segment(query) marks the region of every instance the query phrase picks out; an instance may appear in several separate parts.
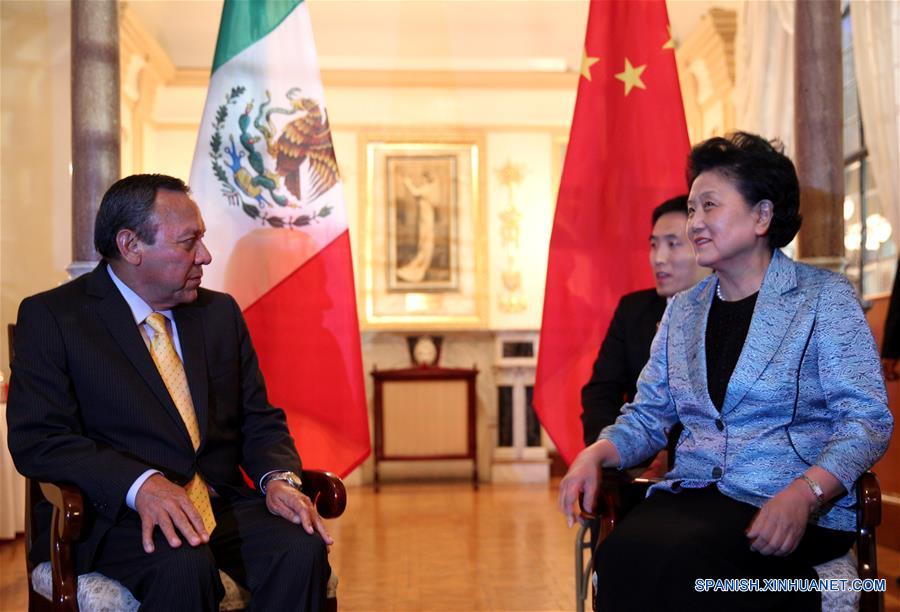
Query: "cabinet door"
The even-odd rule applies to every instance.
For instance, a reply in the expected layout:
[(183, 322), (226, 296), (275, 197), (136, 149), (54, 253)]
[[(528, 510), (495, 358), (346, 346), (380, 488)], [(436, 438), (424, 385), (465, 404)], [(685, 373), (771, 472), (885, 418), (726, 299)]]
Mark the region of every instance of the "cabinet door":
[(413, 456), (467, 456), (469, 452), (468, 445), (468, 407), (467, 384), (465, 380), (423, 380), (419, 381), (384, 381), (383, 386), (383, 452), (386, 457)]

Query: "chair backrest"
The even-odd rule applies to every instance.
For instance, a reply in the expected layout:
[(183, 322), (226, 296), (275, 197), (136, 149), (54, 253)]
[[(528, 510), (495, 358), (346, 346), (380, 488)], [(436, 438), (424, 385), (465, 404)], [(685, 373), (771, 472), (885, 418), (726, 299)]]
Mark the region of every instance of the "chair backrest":
[[(25, 556), (29, 589), (32, 590), (32, 575), (35, 566), (32, 559), (32, 552), (35, 534), (39, 533), (38, 518), (36, 509), (41, 501), (45, 499), (38, 482), (30, 479), (26, 479), (25, 500), (25, 531), (24, 535), (25, 545)], [(11, 364), (15, 356), (15, 332), (16, 326), (13, 322), (7, 325), (7, 332), (9, 361)]]
[(9, 362), (11, 363), (14, 357), (15, 349), (14, 344), (15, 330), (15, 326), (14, 322), (7, 325), (8, 345)]
[(40, 502), (46, 500), (41, 490), (38, 482), (31, 479), (26, 479), (25, 502), (25, 542), (26, 564), (28, 572), (29, 586), (31, 582), (31, 576), (34, 569), (34, 564), (32, 560), (32, 550), (35, 542), (34, 539), (36, 534), (39, 533), (39, 522), (36, 510)]

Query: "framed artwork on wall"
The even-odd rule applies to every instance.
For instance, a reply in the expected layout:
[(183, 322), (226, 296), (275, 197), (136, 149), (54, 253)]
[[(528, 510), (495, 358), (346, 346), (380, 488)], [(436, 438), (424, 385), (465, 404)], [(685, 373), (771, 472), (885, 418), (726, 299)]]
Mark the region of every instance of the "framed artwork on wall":
[(460, 202), (458, 168), (460, 164), (458, 152), (447, 151), (442, 154), (434, 150), (432, 155), (387, 154), (385, 161), (386, 202), (388, 239), (387, 250), (388, 263), (386, 272), (389, 291), (454, 291), (459, 289), (459, 229), (458, 225)]
[(362, 282), (363, 326), (371, 328), (414, 329), (476, 328), (485, 326), (483, 255), (483, 222), (480, 204), (480, 148), (478, 138), (420, 134), (416, 136), (365, 137), (360, 150), (365, 153), (366, 189), (362, 218)]

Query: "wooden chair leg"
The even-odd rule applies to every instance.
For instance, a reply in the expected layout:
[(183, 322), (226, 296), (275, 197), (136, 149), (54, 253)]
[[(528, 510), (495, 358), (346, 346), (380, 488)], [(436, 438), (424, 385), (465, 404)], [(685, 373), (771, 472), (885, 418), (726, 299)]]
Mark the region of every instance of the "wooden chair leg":
[(584, 551), (590, 548), (590, 540), (585, 543), (585, 535), (589, 529), (589, 525), (585, 522), (580, 522), (575, 543), (575, 580), (576, 602), (576, 612), (584, 612), (584, 602), (587, 596), (591, 570), (593, 560), (591, 554), (586, 565), (584, 561)]

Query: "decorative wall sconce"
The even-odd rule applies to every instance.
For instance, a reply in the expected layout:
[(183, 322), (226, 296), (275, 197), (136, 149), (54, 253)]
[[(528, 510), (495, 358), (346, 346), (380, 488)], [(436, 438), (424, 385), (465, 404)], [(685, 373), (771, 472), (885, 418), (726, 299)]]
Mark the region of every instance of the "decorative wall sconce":
[(499, 306), (501, 311), (509, 313), (523, 312), (528, 307), (522, 289), (522, 278), (519, 261), (521, 213), (516, 206), (514, 192), (517, 185), (522, 182), (523, 168), (508, 161), (504, 166), (495, 171), (499, 181), (507, 190), (507, 207), (499, 213), (501, 224), (501, 242), (504, 258), (501, 273), (502, 288), (499, 298)]

